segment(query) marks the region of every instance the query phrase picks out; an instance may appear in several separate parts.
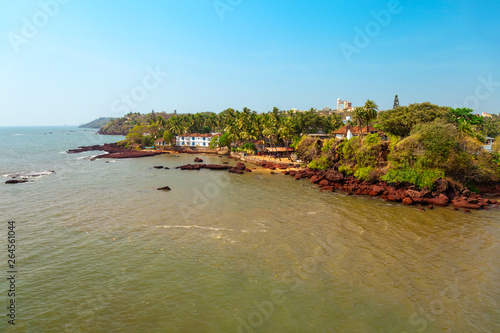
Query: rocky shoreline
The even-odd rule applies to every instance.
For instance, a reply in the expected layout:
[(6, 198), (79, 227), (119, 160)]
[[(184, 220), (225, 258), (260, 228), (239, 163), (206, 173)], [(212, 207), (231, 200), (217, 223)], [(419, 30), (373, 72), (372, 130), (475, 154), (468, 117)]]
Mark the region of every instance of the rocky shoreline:
[[(319, 187), (321, 191), (342, 191), (349, 195), (355, 195), (377, 197), (385, 201), (400, 203), (409, 206), (419, 206), (422, 211), (426, 207), (431, 209), (435, 206), (453, 206), (456, 210), (463, 209), (465, 211), (494, 208), (500, 208), (500, 184), (483, 185), (480, 189), (481, 195), (466, 189), (457, 190), (445, 179), (437, 179), (435, 190), (419, 189), (414, 185), (405, 183), (399, 184), (390, 184), (383, 182), (370, 183), (357, 179), (352, 176), (347, 176), (333, 169), (327, 171), (315, 170), (307, 168), (291, 169), (295, 165), (287, 163), (275, 163), (270, 162), (259, 164), (264, 168), (272, 170), (271, 174), (275, 174), (274, 170), (281, 170), (284, 175), (289, 175), (296, 180), (307, 179)], [(170, 153), (163, 151), (140, 151), (128, 149), (120, 146), (115, 143), (82, 147), (66, 151), (70, 154), (91, 151), (104, 151), (108, 152), (90, 159), (107, 158), (133, 158), (153, 156)], [(200, 164), (188, 164), (176, 167), (176, 169), (187, 170), (199, 170), (203, 169), (216, 170), (225, 170), (231, 173), (240, 174), (253, 171), (240, 162), (235, 166), (212, 164), (204, 164), (202, 159), (196, 157), (195, 162)], [(154, 168), (164, 168), (158, 166)], [(488, 194), (491, 198), (486, 197)]]
[(108, 144), (98, 145), (78, 147), (77, 149), (72, 149), (67, 151), (68, 154), (80, 153), (90, 151), (104, 151), (108, 154), (104, 154), (93, 157), (91, 160), (102, 158), (111, 158), (115, 159), (132, 158), (146, 157), (159, 155), (168, 153), (169, 152), (155, 151), (150, 151), (134, 150), (127, 148), (122, 147), (115, 143)]
[[(500, 184), (495, 184), (488, 186), (481, 186), (481, 191), (482, 195), (463, 189), (457, 192), (446, 179), (438, 179), (436, 182), (436, 187), (433, 191), (426, 189), (419, 190), (417, 187), (411, 184), (389, 184), (384, 182), (370, 183), (359, 180), (352, 176), (347, 176), (335, 170), (321, 171), (305, 168), (294, 170), (289, 170), (283, 165), (278, 166), (272, 163), (262, 164), (262, 167), (273, 170), (287, 169), (281, 172), (292, 177), (296, 180), (307, 179), (312, 183), (320, 187), (320, 191), (342, 191), (349, 195), (355, 195), (377, 197), (385, 201), (401, 203), (408, 206), (412, 205), (419, 206), (421, 210), (425, 210), (425, 206), (432, 209), (435, 206), (453, 206), (455, 210), (464, 209), (464, 213), (473, 210), (495, 208), (500, 208), (500, 201), (497, 199), (500, 195)], [(484, 197), (491, 194), (492, 198)]]

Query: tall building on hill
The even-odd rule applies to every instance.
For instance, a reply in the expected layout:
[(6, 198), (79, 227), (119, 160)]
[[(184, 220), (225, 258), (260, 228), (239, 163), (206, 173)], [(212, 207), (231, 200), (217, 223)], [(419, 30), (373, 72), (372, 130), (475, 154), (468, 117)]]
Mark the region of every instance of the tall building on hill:
[(347, 100), (341, 100), (341, 98), (338, 98), (337, 101), (337, 111), (351, 111), (353, 110), (352, 103), (351, 103)]

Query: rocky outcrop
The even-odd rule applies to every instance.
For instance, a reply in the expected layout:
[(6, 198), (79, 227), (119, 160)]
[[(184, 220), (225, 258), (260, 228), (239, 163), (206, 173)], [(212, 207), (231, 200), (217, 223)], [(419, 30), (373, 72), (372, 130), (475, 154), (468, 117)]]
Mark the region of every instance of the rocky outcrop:
[(169, 186), (165, 186), (165, 187), (158, 188), (157, 190), (162, 191), (170, 191), (171, 190)]
[(221, 165), (213, 164), (209, 164), (204, 166), (206, 167), (204, 168), (211, 170), (227, 170), (231, 167), (228, 165)]
[(29, 180), (25, 178), (21, 178), (23, 179), (11, 179), (6, 181), (5, 184), (13, 184), (24, 183), (29, 182)]
[(110, 143), (112, 144), (96, 145), (81, 147), (76, 148), (78, 149), (72, 149), (67, 151), (68, 154), (72, 154), (90, 151), (104, 151), (108, 153), (106, 154), (99, 155), (91, 159), (92, 160), (103, 158), (121, 159), (126, 158), (134, 158), (154, 156), (166, 153), (165, 152), (159, 151), (148, 151), (134, 150), (126, 148), (115, 143)]
[(252, 170), (246, 167), (244, 163), (238, 163), (236, 166), (232, 167), (228, 165), (208, 164), (189, 164), (176, 167), (176, 169), (187, 170), (198, 170), (202, 169), (217, 170), (226, 170), (231, 173), (239, 174), (243, 174), (245, 172), (251, 172)]
[(52, 170), (48, 170), (50, 171), (34, 172), (22, 172), (4, 175), (4, 177), (11, 178), (8, 180), (4, 182), (7, 184), (16, 184), (29, 182), (33, 181), (38, 178), (53, 174), (56, 172)]
[[(435, 206), (447, 206), (451, 204), (457, 209), (484, 209), (491, 205), (496, 208), (498, 201), (485, 198), (466, 189), (457, 194), (446, 179), (438, 179), (436, 182), (436, 188), (432, 192), (427, 189), (419, 189), (415, 186), (410, 184), (389, 184), (382, 182), (374, 183), (370, 183), (358, 180), (352, 176), (347, 176), (333, 169), (326, 171), (317, 171), (306, 168), (297, 170), (286, 170), (281, 173), (291, 176), (296, 180), (308, 178), (310, 182), (320, 187), (320, 191), (330, 191), (341, 190), (350, 195), (366, 195), (380, 198), (383, 200), (391, 202), (400, 202), (404, 205), (409, 205), (427, 206), (431, 209)], [(493, 193), (500, 194), (500, 193), (494, 185), (489, 188), (489, 193)]]

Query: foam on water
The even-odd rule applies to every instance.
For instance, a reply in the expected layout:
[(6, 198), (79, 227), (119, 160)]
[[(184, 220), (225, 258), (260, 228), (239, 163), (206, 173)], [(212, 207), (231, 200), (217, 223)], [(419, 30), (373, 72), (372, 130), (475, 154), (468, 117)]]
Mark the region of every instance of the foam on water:
[(54, 174), (56, 172), (54, 171), (47, 171), (37, 172), (33, 171), (31, 172), (24, 172), (8, 174), (3, 175), (4, 177), (9, 178), (36, 178), (48, 175)]

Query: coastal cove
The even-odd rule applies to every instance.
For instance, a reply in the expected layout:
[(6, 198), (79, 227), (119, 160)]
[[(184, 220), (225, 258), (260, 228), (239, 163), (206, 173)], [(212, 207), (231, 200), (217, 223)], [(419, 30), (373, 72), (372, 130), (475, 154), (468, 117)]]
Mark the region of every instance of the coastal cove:
[[(69, 149), (115, 142), (123, 137), (96, 135), (94, 131), (68, 127), (49, 128), (0, 128), (1, 148), (0, 173), (5, 176), (13, 173), (55, 171), (23, 184), (11, 185), (1, 183), (0, 208), (2, 219), (16, 221), (17, 233), (22, 239), (18, 251), (20, 269), (17, 329), (28, 331), (95, 332), (299, 332), (494, 332), (500, 330), (500, 257), (500, 209), (478, 210), (465, 215), (446, 206), (420, 212), (418, 208), (364, 196), (351, 196), (341, 191), (321, 191), (308, 179), (301, 180), (246, 163), (252, 171), (240, 175), (227, 172), (202, 169), (198, 171), (175, 169), (200, 157), (205, 164), (237, 165), (234, 159), (205, 154), (166, 154), (136, 159), (98, 159), (91, 161), (99, 152), (65, 153)], [(156, 190), (165, 186), (172, 188), (168, 192)], [(6, 240), (6, 228), (2, 228), (1, 237)]]

